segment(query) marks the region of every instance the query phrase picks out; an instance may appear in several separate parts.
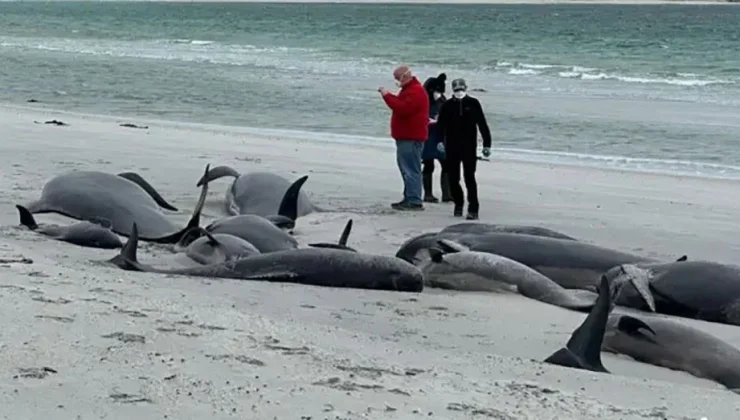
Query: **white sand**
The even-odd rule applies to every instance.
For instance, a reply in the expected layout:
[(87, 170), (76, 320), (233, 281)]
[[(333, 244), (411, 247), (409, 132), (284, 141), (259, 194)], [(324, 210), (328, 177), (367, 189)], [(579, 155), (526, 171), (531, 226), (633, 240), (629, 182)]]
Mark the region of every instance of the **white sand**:
[[(393, 214), (385, 209), (399, 196), (401, 187), (390, 139), (386, 147), (355, 146), (281, 138), (259, 138), (237, 128), (132, 120), (0, 107), (0, 165), (5, 192), (2, 196), (0, 258), (22, 255), (33, 259), (33, 264), (2, 264), (0, 282), (0, 412), (6, 419), (360, 419), (668, 419), (737, 419), (740, 398), (710, 381), (604, 354), (604, 363), (614, 374), (595, 374), (538, 363), (561, 346), (585, 316), (516, 296), (441, 293), (428, 290), (418, 295), (204, 279), (127, 272), (98, 264), (116, 252), (82, 248), (49, 239), (20, 227), (13, 204), (37, 199), (46, 179), (69, 169), (136, 170), (152, 183), (163, 196), (182, 210), (172, 217), (184, 224), (199, 192), (194, 184), (206, 164), (229, 164), (240, 170), (272, 170), (292, 178), (310, 173), (306, 188), (317, 204), (338, 212), (313, 214), (299, 220), (296, 234), (300, 241), (335, 241), (348, 217), (356, 220), (351, 245), (367, 252), (392, 254), (406, 237), (453, 223), (448, 205), (429, 205), (423, 214)], [(681, 256), (731, 261), (738, 253), (737, 183), (496, 161), (479, 167), (482, 220), (547, 226), (609, 247), (667, 258)], [(740, 328), (687, 321), (734, 344), (740, 346)], [(218, 217), (227, 180), (212, 183), (206, 219)], [(143, 243), (139, 259), (154, 264), (173, 257), (165, 248)], [(44, 378), (31, 378), (23, 369), (54, 368)], [(71, 124), (68, 128), (33, 123), (57, 118)], [(122, 122), (150, 125), (148, 131), (119, 127)], [(65, 220), (51, 215), (38, 215), (38, 221)], [(115, 333), (130, 334), (119, 339), (103, 337)]]

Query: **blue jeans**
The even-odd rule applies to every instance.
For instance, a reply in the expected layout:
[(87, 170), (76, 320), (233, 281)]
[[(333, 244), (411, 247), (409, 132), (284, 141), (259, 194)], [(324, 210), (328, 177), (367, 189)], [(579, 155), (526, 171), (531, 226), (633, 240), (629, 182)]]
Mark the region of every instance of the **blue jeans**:
[(424, 142), (412, 140), (396, 140), (397, 152), (397, 162), (404, 184), (404, 190), (403, 194), (405, 202), (411, 204), (422, 204), (422, 187), (421, 164), (421, 156)]

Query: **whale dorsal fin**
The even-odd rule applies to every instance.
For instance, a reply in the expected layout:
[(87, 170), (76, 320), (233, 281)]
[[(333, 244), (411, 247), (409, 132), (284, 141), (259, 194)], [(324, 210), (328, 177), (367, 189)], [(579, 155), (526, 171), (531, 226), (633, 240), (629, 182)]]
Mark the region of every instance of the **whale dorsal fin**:
[(281, 201), (278, 211), (278, 215), (285, 217), (293, 221), (297, 220), (298, 214), (298, 201), (302, 187), (308, 179), (308, 175), (305, 175), (293, 182), (286, 191)]
[(20, 219), (20, 223), (30, 229), (34, 230), (38, 228), (38, 226), (31, 212), (25, 207), (20, 205), (15, 205), (19, 213)]
[(676, 262), (680, 262), (687, 261), (688, 258), (687, 255), (684, 255), (682, 256), (677, 259), (676, 258)]

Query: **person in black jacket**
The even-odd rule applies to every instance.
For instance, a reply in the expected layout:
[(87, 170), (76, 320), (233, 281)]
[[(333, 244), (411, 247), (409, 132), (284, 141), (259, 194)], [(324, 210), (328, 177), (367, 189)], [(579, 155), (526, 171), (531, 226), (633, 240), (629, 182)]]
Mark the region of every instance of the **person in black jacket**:
[(480, 102), (475, 98), (467, 95), (467, 86), (464, 79), (454, 79), (451, 84), (454, 96), (442, 105), (437, 121), (437, 130), (445, 145), (446, 165), (451, 194), (454, 202), (454, 217), (461, 217), (463, 212), (464, 198), (460, 182), (461, 165), (468, 198), (468, 209), (467, 220), (478, 220), (479, 205), (475, 175), (477, 163), (477, 134), (479, 129), (483, 140), (483, 157), (489, 157), (492, 140), (490, 131)]
[(440, 200), (444, 203), (453, 202), (449, 189), (448, 177), (444, 160), (444, 145), (440, 137), (436, 128), (436, 119), (442, 104), (447, 100), (444, 95), (446, 75), (443, 73), (436, 77), (430, 77), (423, 83), (430, 101), (428, 138), (424, 145), (422, 152), (423, 174), (422, 181), (424, 196), (422, 201), (433, 203), (440, 201), (433, 195), (433, 175), (435, 168), (435, 160), (439, 161), (440, 167), (440, 183), (442, 195)]

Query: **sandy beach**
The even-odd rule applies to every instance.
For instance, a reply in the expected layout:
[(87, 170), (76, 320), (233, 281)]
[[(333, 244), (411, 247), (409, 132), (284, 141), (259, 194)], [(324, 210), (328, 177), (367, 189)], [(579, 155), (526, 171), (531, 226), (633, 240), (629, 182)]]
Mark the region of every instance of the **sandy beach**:
[[(353, 145), (288, 137), (259, 137), (242, 128), (105, 117), (1, 106), (0, 121), (3, 127), (0, 158), (5, 191), (0, 208), (0, 258), (27, 257), (34, 262), (0, 265), (0, 385), (0, 414), (7, 419), (421, 419), (697, 419), (737, 419), (740, 398), (715, 383), (604, 353), (604, 364), (613, 374), (599, 374), (546, 365), (539, 362), (563, 345), (584, 315), (512, 295), (454, 293), (426, 290), (420, 294), (361, 291), (126, 272), (101, 263), (117, 252), (82, 248), (50, 239), (19, 226), (14, 204), (37, 199), (46, 180), (67, 170), (137, 171), (181, 211), (170, 217), (184, 225), (199, 194), (195, 184), (206, 164), (228, 164), (241, 171), (270, 170), (292, 179), (309, 174), (305, 189), (323, 211), (298, 220), (295, 234), (301, 243), (336, 240), (348, 218), (355, 220), (350, 245), (365, 252), (392, 255), (407, 237), (455, 223), (448, 205), (428, 205), (423, 213), (397, 214), (388, 205), (399, 198), (401, 187), (392, 145)], [(478, 165), (482, 221), (546, 226), (593, 243), (669, 260), (685, 254), (690, 258), (733, 262), (740, 249), (738, 234), (737, 182), (537, 164), (496, 160)], [(139, 260), (155, 265), (175, 264), (177, 257), (164, 246), (141, 244)], [(227, 179), (212, 183), (203, 224), (220, 216)], [(740, 328), (682, 319), (739, 347)], [(61, 216), (37, 215), (38, 222), (66, 222)], [(44, 125), (43, 120), (61, 119), (70, 126)], [(142, 129), (120, 127), (123, 122), (149, 127)]]

